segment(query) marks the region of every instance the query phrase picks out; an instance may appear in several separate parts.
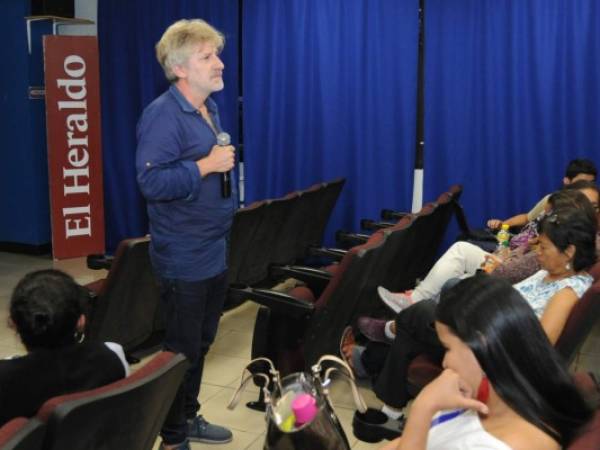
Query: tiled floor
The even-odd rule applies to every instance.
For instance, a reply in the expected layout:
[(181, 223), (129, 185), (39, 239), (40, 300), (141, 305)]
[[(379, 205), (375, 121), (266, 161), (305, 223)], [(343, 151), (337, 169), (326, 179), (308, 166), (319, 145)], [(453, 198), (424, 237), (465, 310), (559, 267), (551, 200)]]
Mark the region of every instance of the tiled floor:
[[(247, 409), (245, 403), (256, 398), (257, 394), (256, 388), (249, 388), (243, 395), (238, 407), (233, 411), (226, 410), (226, 406), (239, 381), (243, 369), (249, 361), (253, 326), (257, 308), (253, 303), (247, 303), (225, 314), (221, 321), (217, 338), (207, 357), (200, 396), (203, 414), (210, 421), (230, 427), (233, 431), (235, 437), (231, 443), (219, 446), (198, 444), (191, 444), (192, 449), (253, 450), (262, 450), (265, 425), (264, 414)], [(0, 252), (0, 358), (12, 355), (24, 353), (24, 349), (13, 331), (4, 325), (8, 316), (8, 306), (10, 294), (17, 281), (26, 273), (32, 270), (54, 267), (70, 273), (79, 283), (84, 284), (105, 276), (105, 272), (87, 270), (84, 258), (58, 262), (53, 262), (49, 256), (44, 257), (13, 254)], [(381, 444), (368, 444), (355, 439), (351, 430), (351, 422), (354, 411), (351, 396), (345, 386), (341, 384), (332, 386), (332, 399), (353, 449), (367, 450), (379, 448)], [(375, 406), (378, 402), (370, 391), (362, 389), (365, 399), (369, 405)], [(154, 448), (158, 448), (158, 441)]]

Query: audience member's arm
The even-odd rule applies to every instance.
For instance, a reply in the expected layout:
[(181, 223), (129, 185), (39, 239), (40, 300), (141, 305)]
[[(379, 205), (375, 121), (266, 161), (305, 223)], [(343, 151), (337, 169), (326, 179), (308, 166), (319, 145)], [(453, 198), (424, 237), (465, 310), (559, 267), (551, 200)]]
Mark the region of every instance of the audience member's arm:
[(560, 336), (571, 311), (578, 299), (577, 294), (569, 287), (560, 290), (551, 298), (540, 320), (543, 328), (553, 346)]
[(503, 223), (507, 223), (511, 227), (520, 227), (525, 225), (529, 222), (535, 220), (538, 216), (544, 212), (547, 202), (549, 195), (547, 195), (540, 200), (528, 213), (519, 214), (503, 221), (499, 219), (491, 219), (487, 221), (487, 226), (492, 229), (499, 229)]
[(529, 222), (528, 218), (528, 214), (523, 213), (512, 217), (503, 221), (499, 219), (491, 219), (487, 221), (487, 226), (491, 229), (499, 229), (502, 225), (504, 223), (508, 224), (510, 227), (519, 226), (524, 226)]

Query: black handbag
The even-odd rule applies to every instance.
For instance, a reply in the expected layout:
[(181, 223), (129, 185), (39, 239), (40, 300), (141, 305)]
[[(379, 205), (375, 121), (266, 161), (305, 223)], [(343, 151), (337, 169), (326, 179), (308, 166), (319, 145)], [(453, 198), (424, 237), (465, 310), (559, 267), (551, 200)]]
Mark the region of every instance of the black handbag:
[[(281, 378), (270, 360), (263, 358), (254, 359), (244, 370), (240, 386), (234, 394), (228, 406), (232, 410), (239, 401), (241, 393), (248, 382), (257, 378), (263, 380), (262, 388), (267, 406), (266, 411), (267, 430), (263, 450), (351, 450), (345, 433), (338, 419), (330, 400), (328, 387), (331, 382), (331, 376), (335, 373), (349, 382), (357, 409), (361, 412), (365, 412), (367, 408), (355, 384), (353, 373), (344, 361), (334, 356), (324, 355), (311, 369), (311, 373), (303, 372), (294, 373)], [(300, 421), (300, 412), (297, 404), (307, 400), (310, 405), (302, 410), (302, 421)], [(260, 366), (268, 368), (268, 373), (256, 369)]]

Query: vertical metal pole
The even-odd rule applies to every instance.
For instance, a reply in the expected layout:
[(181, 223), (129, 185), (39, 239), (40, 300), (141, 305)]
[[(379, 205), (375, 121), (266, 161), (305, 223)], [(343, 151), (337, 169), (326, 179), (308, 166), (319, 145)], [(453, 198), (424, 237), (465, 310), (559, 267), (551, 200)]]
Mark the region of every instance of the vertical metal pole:
[(425, 146), (424, 127), (424, 115), (425, 111), (424, 102), (424, 72), (425, 50), (425, 0), (419, 0), (419, 6), (418, 21), (419, 25), (418, 36), (417, 97), (416, 130), (416, 138), (415, 159), (413, 187), (412, 212), (417, 212), (421, 209), (423, 202), (424, 164), (424, 150)]
[(239, 90), (238, 103), (238, 133), (239, 139), (237, 152), (238, 154), (238, 184), (239, 206), (244, 208), (245, 204), (245, 198), (244, 145), (244, 132), (243, 109), (243, 0), (239, 0), (238, 3), (238, 83)]

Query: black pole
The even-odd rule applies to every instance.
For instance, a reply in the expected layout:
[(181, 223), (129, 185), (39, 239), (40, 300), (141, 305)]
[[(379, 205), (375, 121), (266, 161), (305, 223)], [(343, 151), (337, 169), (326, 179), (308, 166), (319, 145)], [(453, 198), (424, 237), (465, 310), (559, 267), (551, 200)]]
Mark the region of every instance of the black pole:
[(424, 130), (424, 114), (425, 110), (424, 103), (424, 78), (425, 44), (425, 0), (419, 0), (418, 23), (418, 52), (417, 75), (417, 90), (416, 121), (416, 134), (415, 157), (413, 176), (413, 185), (412, 212), (416, 213), (422, 208), (423, 200), (424, 170), (424, 149), (425, 145)]
[(243, 109), (243, 0), (238, 0), (238, 142), (237, 155), (239, 164), (238, 168), (239, 170), (238, 191), (240, 207), (245, 207), (245, 178), (244, 155), (244, 132)]
[(424, 169), (424, 148), (425, 144), (424, 129), (424, 115), (425, 111), (424, 102), (424, 72), (425, 50), (425, 0), (419, 0), (419, 16), (418, 21), (419, 25), (418, 46), (417, 101), (416, 134), (415, 163), (415, 169)]

